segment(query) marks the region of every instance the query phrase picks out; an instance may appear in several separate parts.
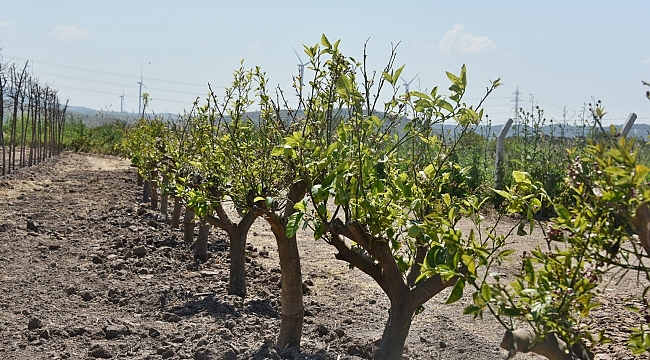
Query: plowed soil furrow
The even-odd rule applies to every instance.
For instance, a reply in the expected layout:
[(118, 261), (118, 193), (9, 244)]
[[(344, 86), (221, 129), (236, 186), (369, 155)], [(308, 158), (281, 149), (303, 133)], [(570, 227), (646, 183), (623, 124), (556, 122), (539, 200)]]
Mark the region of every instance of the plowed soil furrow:
[[(248, 297), (244, 299), (228, 295), (228, 245), (224, 234), (213, 229), (210, 236), (210, 260), (204, 264), (194, 262), (191, 246), (182, 242), (182, 229), (170, 229), (162, 215), (142, 204), (134, 170), (127, 163), (117, 158), (65, 153), (40, 165), (0, 179), (0, 359), (281, 359), (370, 359), (374, 341), (380, 338), (387, 315), (388, 300), (370, 278), (334, 259), (332, 249), (304, 234), (299, 235), (304, 281), (306, 313), (303, 339), (301, 349), (277, 349), (273, 346), (279, 327), (280, 275), (274, 240), (265, 222), (258, 220), (250, 231), (248, 248)], [(443, 305), (446, 293), (429, 302), (424, 312), (415, 318), (408, 341), (407, 359), (500, 359), (498, 345), (503, 331), (494, 320), (474, 321), (461, 314), (467, 298), (452, 306)], [(603, 349), (600, 359), (634, 359), (620, 343)], [(601, 313), (600, 325), (617, 320), (605, 308)], [(609, 308), (620, 312), (628, 297), (619, 301), (612, 300)], [(537, 239), (514, 245), (519, 249), (531, 248)], [(518, 360), (539, 358), (528, 354), (517, 356)]]

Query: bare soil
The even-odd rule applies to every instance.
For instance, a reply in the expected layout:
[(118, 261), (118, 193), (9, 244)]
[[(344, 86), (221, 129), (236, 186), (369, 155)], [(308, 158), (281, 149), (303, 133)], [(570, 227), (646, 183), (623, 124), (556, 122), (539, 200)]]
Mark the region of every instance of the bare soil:
[[(126, 161), (111, 157), (65, 153), (39, 165), (0, 179), (0, 358), (5, 359), (334, 359), (370, 359), (387, 318), (388, 300), (371, 278), (333, 258), (334, 250), (324, 243), (315, 241), (306, 233), (299, 233), (306, 312), (301, 348), (277, 349), (273, 345), (279, 329), (280, 274), (275, 242), (265, 222), (258, 220), (250, 231), (248, 248), (248, 297), (244, 299), (227, 295), (228, 277), (228, 247), (225, 234), (211, 229), (208, 263), (199, 264), (194, 261), (191, 247), (183, 242), (181, 229), (170, 229), (162, 215), (142, 203), (135, 172)], [(499, 344), (504, 329), (493, 319), (474, 320), (462, 314), (462, 308), (471, 302), (467, 296), (454, 305), (445, 305), (447, 291), (425, 304), (425, 310), (414, 319), (407, 343), (406, 359), (500, 359)], [(642, 288), (632, 277), (622, 282), (610, 284), (600, 298), (604, 305), (594, 312), (590, 322), (594, 329), (605, 329), (614, 341), (597, 349), (597, 359), (635, 359), (622, 341), (629, 327), (638, 326), (640, 319), (623, 309), (627, 305), (641, 306), (637, 298)], [(540, 234), (519, 238), (511, 244), (518, 254), (498, 271), (510, 276), (519, 269), (521, 253), (543, 241)], [(535, 355), (519, 354), (515, 359), (542, 359)], [(463, 231), (472, 225), (466, 222)]]

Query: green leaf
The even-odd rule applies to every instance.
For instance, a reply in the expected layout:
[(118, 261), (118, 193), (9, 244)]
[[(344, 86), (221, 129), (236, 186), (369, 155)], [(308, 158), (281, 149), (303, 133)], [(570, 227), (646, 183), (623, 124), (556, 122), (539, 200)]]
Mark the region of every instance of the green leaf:
[(393, 81), (391, 82), (394, 86), (396, 82), (397, 83), (398, 80), (405, 66), (406, 65), (402, 65), (401, 67), (396, 70), (393, 76)]
[(491, 298), (491, 291), (490, 287), (487, 283), (483, 283), (481, 287), (481, 297), (487, 302), (489, 302)]
[(452, 83), (456, 85), (461, 84), (461, 79), (460, 81), (459, 77), (452, 73), (447, 71), (446, 74), (448, 78)]
[(519, 171), (513, 171), (513, 177), (516, 183), (526, 183), (530, 184), (531, 183), (530, 176), (528, 173)]
[(448, 193), (444, 193), (443, 196), (443, 200), (446, 206), (449, 207), (451, 206), (451, 197)]
[(493, 189), (494, 192), (508, 200), (512, 199), (512, 195), (509, 192), (501, 190), (495, 189)]
[(294, 205), (294, 209), (297, 210), (301, 212), (305, 212), (306, 210), (306, 201), (303, 199), (304, 200), (300, 201)]
[(522, 315), (521, 314), (521, 312), (518, 308), (514, 307), (504, 307), (500, 309), (502, 313), (508, 316), (513, 317)]
[(321, 44), (326, 47), (329, 48), (333, 47), (332, 46), (331, 44), (325, 35), (326, 34), (322, 34), (321, 40)]
[(526, 236), (527, 234), (526, 230), (525, 232), (525, 227), (526, 223), (525, 222), (521, 222), (518, 226), (517, 233), (518, 236)]
[(499, 258), (504, 258), (514, 253), (516, 251), (513, 249), (509, 249), (501, 251), (498, 255)]
[(304, 214), (303, 212), (294, 212), (289, 218), (286, 228), (286, 236), (289, 238), (293, 238), (296, 234), (296, 233), (300, 226), (300, 223)]
[(476, 265), (475, 261), (471, 256), (467, 254), (463, 254), (461, 257), (464, 264), (466, 265), (468, 273), (473, 276), (476, 272)]
[(464, 315), (468, 315), (472, 314), (476, 316), (478, 316), (482, 308), (476, 305), (470, 305), (465, 308), (464, 307), (463, 313)]
[(467, 84), (466, 70), (466, 66), (467, 65), (463, 64), (461, 69), (460, 78), (463, 88), (465, 88)]
[(271, 156), (280, 156), (284, 155), (285, 150), (283, 146), (275, 146), (271, 152)]
[(571, 215), (568, 209), (562, 205), (560, 204), (556, 204), (554, 208), (555, 208), (555, 211), (558, 216), (558, 218), (563, 220), (567, 222), (571, 220)]
[(440, 99), (437, 102), (437, 106), (441, 108), (450, 112), (453, 112), (454, 109), (452, 105), (448, 102), (444, 100)]
[(465, 280), (463, 279), (459, 279), (454, 286), (446, 302), (446, 304), (450, 304), (455, 302), (459, 300), (462, 297), (465, 284)]

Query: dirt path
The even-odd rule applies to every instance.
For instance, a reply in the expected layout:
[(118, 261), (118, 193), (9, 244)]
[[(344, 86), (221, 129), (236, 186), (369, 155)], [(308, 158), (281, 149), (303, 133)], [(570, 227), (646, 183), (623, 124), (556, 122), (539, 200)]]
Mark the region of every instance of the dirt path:
[[(351, 270), (333, 258), (333, 249), (301, 232), (299, 240), (306, 290), (305, 303), (307, 312), (301, 349), (276, 349), (272, 346), (279, 328), (279, 266), (273, 237), (265, 222), (258, 220), (249, 234), (248, 298), (244, 300), (226, 294), (228, 279), (228, 247), (223, 234), (212, 229), (209, 262), (201, 265), (194, 263), (190, 246), (183, 243), (181, 230), (171, 230), (161, 215), (138, 203), (140, 196), (135, 174), (127, 162), (114, 158), (66, 153), (37, 167), (0, 179), (0, 359), (82, 359), (91, 358), (154, 359), (343, 359), (370, 358), (373, 341), (380, 338), (387, 315), (388, 301), (374, 282), (357, 270)], [(473, 321), (461, 313), (467, 297), (452, 306), (443, 305), (447, 292), (426, 304), (425, 311), (415, 318), (408, 341), (407, 359), (500, 359), (498, 344), (503, 330), (494, 320)], [(597, 315), (597, 322), (623, 334), (623, 326), (634, 320), (617, 316), (631, 296), (608, 296), (608, 303)], [(599, 359), (633, 359), (620, 342), (603, 349)], [(541, 237), (533, 235), (513, 245), (519, 250), (532, 247)], [(541, 359), (531, 355), (518, 355), (517, 359)], [(511, 265), (512, 272), (517, 267), (516, 259)]]

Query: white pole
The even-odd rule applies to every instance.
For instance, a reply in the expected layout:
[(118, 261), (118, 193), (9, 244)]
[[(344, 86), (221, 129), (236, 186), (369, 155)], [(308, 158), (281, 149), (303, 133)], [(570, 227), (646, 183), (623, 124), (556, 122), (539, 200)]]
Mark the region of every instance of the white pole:
[(626, 121), (625, 122), (620, 134), (622, 137), (626, 137), (629, 132), (634, 124), (635, 120), (637, 119), (637, 115), (634, 113), (630, 113)]
[(509, 118), (502, 128), (498, 136), (496, 143), (495, 169), (495, 183), (494, 185), (495, 189), (501, 189), (502, 183), (502, 175), (503, 161), (505, 145), (504, 141), (507, 134), (514, 120)]

